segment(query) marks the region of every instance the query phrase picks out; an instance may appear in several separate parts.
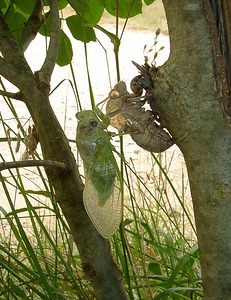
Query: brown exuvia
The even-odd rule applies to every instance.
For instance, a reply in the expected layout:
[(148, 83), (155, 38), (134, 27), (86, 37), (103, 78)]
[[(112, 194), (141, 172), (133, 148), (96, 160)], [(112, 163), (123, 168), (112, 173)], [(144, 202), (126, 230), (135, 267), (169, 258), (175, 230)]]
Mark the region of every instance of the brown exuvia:
[(147, 86), (143, 87), (146, 91), (146, 93), (142, 98), (142, 84), (146, 85), (148, 82), (146, 78), (141, 77), (142, 74), (134, 78), (131, 83), (131, 87), (134, 91), (133, 95), (128, 93), (126, 85), (123, 81), (118, 82), (110, 93), (106, 108), (106, 112), (110, 119), (110, 124), (121, 132), (128, 133), (137, 144), (144, 149), (151, 152), (162, 152), (166, 150), (175, 143), (167, 131), (164, 130), (162, 124), (159, 124), (155, 121), (159, 121), (156, 117), (156, 115), (153, 111), (145, 109), (144, 105), (151, 96), (151, 86)]

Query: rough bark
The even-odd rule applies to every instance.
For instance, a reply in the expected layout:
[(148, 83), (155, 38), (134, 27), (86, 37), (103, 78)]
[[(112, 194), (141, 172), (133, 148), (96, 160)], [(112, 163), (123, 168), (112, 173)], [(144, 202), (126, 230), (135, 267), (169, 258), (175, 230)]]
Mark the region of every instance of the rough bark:
[(226, 0), (218, 1), (210, 0), (214, 18), (216, 21), (217, 32), (218, 32), (221, 51), (223, 55), (225, 63), (228, 82), (229, 82), (229, 86), (231, 86), (231, 2)]
[(65, 163), (69, 169), (65, 171), (61, 168), (52, 166), (46, 167), (48, 178), (55, 191), (56, 198), (68, 223), (75, 242), (79, 251), (83, 268), (86, 274), (91, 280), (97, 299), (107, 300), (116, 299), (127, 299), (127, 295), (123, 286), (120, 272), (112, 257), (109, 241), (101, 237), (92, 224), (85, 211), (83, 204), (83, 187), (80, 176), (78, 172), (76, 162), (72, 153), (66, 137), (50, 105), (48, 96), (49, 90), (50, 78), (53, 70), (58, 49), (59, 21), (56, 0), (51, 0), (51, 24), (52, 29), (50, 44), (46, 58), (41, 70), (34, 75), (31, 70), (24, 57), (22, 51), (16, 41), (10, 34), (8, 29), (4, 21), (4, 16), (0, 13), (0, 50), (3, 57), (0, 57), (0, 74), (14, 84), (20, 90), (20, 100), (24, 101), (31, 115), (38, 132), (44, 159)]
[(154, 91), (156, 100), (167, 127), (183, 154), (186, 162), (188, 172), (193, 203), (200, 251), (204, 292), (204, 300), (230, 299), (231, 291), (230, 279), (231, 275), (231, 236), (231, 171), (231, 130), (222, 117), (220, 104), (218, 100), (220, 93), (217, 89), (211, 38), (207, 21), (202, 2), (198, 0), (180, 0), (176, 1), (163, 0), (169, 28), (171, 51), (170, 57), (166, 64), (160, 68), (154, 80)]

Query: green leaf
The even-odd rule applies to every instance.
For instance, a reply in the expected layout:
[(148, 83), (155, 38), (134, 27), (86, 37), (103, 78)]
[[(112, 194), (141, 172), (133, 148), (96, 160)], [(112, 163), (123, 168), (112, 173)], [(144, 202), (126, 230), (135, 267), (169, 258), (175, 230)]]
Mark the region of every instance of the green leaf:
[(14, 5), (18, 8), (23, 12), (27, 14), (31, 14), (32, 11), (36, 2), (35, 0), (26, 1), (24, 0), (15, 0), (14, 3)]
[(106, 34), (110, 39), (114, 46), (114, 49), (119, 49), (120, 43), (120, 39), (114, 34), (108, 31), (101, 26), (97, 25), (94, 27)]
[[(142, 13), (142, 1), (140, 0), (122, 0), (124, 1), (119, 1), (118, 10), (118, 17), (123, 18), (129, 18), (134, 16), (140, 13)], [(117, 10), (116, 1), (112, 0), (105, 0), (105, 7), (106, 9), (111, 15), (116, 16), (117, 14)]]
[(73, 8), (87, 23), (96, 24), (98, 23), (102, 16), (104, 9), (103, 1), (101, 0), (80, 0), (78, 1), (74, 0), (70, 0), (68, 1)]
[(58, 55), (57, 60), (57, 64), (60, 66), (64, 66), (70, 63), (72, 59), (73, 54), (72, 45), (70, 40), (66, 34), (65, 34), (62, 29), (60, 32), (60, 43)]
[(59, 0), (58, 3), (58, 9), (60, 9), (60, 10), (65, 8), (68, 4), (68, 1), (66, 0)]
[(28, 194), (32, 194), (44, 196), (50, 198), (51, 196), (51, 192), (47, 191), (41, 191), (43, 190), (38, 191), (32, 190), (25, 190), (25, 193)]
[(5, 0), (0, 0), (0, 9), (7, 8), (9, 4), (9, 1)]
[(24, 27), (26, 20), (26, 18), (21, 14), (19, 12), (15, 12), (15, 10), (12, 4), (8, 10), (6, 18), (6, 22), (12, 35), (15, 37), (19, 44), (21, 44), (21, 41), (22, 31)]
[(172, 271), (171, 275), (169, 278), (167, 284), (166, 282), (166, 287), (169, 288), (173, 286), (175, 282), (177, 277), (183, 270), (187, 263), (189, 263), (191, 259), (193, 263), (194, 262), (194, 258), (193, 256), (198, 250), (198, 246), (196, 245), (194, 245), (189, 251), (188, 253), (184, 254), (184, 256), (179, 259), (176, 266), (175, 267)]
[[(12, 217), (10, 216), (14, 216), (15, 213), (19, 215), (20, 214), (27, 213), (31, 211), (35, 212), (34, 211), (36, 210), (47, 209), (47, 206), (33, 206), (33, 209), (31, 209), (27, 207), (17, 209), (13, 212), (6, 213), (4, 216), (7, 218)], [(50, 209), (51, 211), (53, 210), (51, 209)]]
[(84, 22), (82, 18), (77, 15), (75, 15), (67, 18), (66, 20), (68, 27), (72, 34), (74, 38), (83, 42), (97, 41), (96, 40), (96, 36), (94, 31), (93, 28), (89, 28), (84, 25)]
[(40, 28), (39, 33), (45, 36), (50, 36), (50, 14), (46, 19), (46, 20), (42, 25)]
[[(5, 217), (7, 215), (7, 211), (1, 206), (0, 207), (0, 211)], [(1, 180), (5, 180), (6, 179), (2, 177)]]
[[(40, 28), (39, 33), (45, 36), (50, 36), (51, 32), (50, 31), (50, 13), (46, 18), (45, 22), (44, 22)], [(58, 3), (58, 8), (61, 9), (65, 8), (65, 7), (68, 3), (67, 4), (67, 0), (60, 0)]]
[(154, 240), (155, 238), (153, 230), (149, 225), (150, 224), (144, 223), (146, 222), (141, 222), (141, 224), (144, 228), (148, 234), (151, 240)]
[(123, 226), (125, 227), (130, 224), (134, 222), (134, 220), (132, 219), (126, 218), (122, 223)]
[[(59, 0), (58, 3), (58, 9), (62, 9), (66, 7), (68, 3), (68, 1), (66, 0)], [(49, 6), (50, 5), (49, 0), (43, 0), (43, 2), (42, 2), (44, 6)], [(26, 0), (22, 0), (24, 1)]]
[(162, 275), (161, 268), (160, 269), (160, 264), (157, 262), (150, 262), (148, 265), (148, 270), (152, 273), (156, 275)]
[(154, 2), (156, 1), (154, 0), (144, 0), (144, 2), (147, 6), (153, 3)]

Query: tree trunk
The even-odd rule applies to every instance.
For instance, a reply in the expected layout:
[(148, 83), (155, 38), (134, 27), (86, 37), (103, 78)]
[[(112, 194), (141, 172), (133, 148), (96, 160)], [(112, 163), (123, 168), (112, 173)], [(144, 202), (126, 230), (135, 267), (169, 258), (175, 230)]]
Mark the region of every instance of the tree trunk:
[(230, 281), (231, 275), (231, 191), (231, 130), (223, 119), (219, 100), (220, 92), (216, 87), (217, 79), (215, 74), (212, 44), (209, 28), (203, 6), (202, 1), (198, 0), (191, 1), (185, 0), (174, 1), (170, 0), (163, 0), (169, 28), (171, 51), (169, 59), (165, 65), (159, 68), (157, 75), (153, 80), (155, 97), (166, 126), (184, 155), (188, 172), (193, 203), (200, 251), (204, 292), (204, 300), (230, 299), (231, 291)]
[(59, 170), (55, 170), (53, 167), (46, 170), (49, 180), (55, 190), (57, 200), (67, 221), (74, 239), (79, 251), (84, 272), (91, 279), (97, 299), (108, 300), (114, 299), (123, 300), (127, 299), (126, 293), (123, 286), (119, 269), (113, 260), (109, 241), (101, 237), (92, 224), (86, 213), (83, 205), (82, 192), (83, 188), (77, 168), (76, 162), (70, 148), (62, 129), (59, 124), (49, 103), (49, 98), (39, 91), (35, 85), (30, 84), (29, 88), (24, 90), (25, 99), (30, 99), (28, 106), (32, 117), (38, 130), (44, 158), (47, 159), (65, 162), (70, 168), (70, 172), (65, 173)]
[(46, 59), (40, 71), (33, 74), (25, 59), (21, 49), (15, 39), (11, 34), (5, 22), (3, 14), (0, 11), (0, 49), (1, 53), (0, 60), (0, 74), (16, 86), (19, 90), (18, 96), (24, 101), (31, 115), (37, 129), (42, 149), (44, 159), (64, 162), (70, 169), (66, 171), (53, 167), (47, 167), (46, 170), (49, 181), (55, 190), (56, 198), (66, 219), (80, 254), (83, 269), (91, 281), (93, 286), (96, 297), (101, 300), (110, 300), (114, 299), (123, 300), (127, 300), (127, 295), (123, 286), (120, 272), (112, 257), (109, 241), (105, 239), (98, 233), (88, 217), (83, 206), (83, 187), (74, 157), (72, 153), (66, 137), (49, 103), (49, 86), (51, 76), (55, 63), (59, 45), (59, 16), (57, 6), (57, 0), (50, 1), (51, 11), (51, 37)]

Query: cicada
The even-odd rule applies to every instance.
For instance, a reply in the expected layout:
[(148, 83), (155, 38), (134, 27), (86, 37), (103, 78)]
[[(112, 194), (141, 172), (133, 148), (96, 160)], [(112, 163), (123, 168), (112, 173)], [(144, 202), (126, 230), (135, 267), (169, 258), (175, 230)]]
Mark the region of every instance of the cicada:
[(114, 148), (110, 142), (111, 135), (106, 130), (107, 125), (99, 119), (94, 111), (88, 110), (78, 112), (76, 116), (78, 121), (76, 141), (78, 150), (83, 161), (85, 177), (85, 185), (83, 195), (84, 206), (88, 215), (98, 232), (105, 238), (110, 238), (118, 228), (122, 218), (122, 206), (121, 187), (120, 172), (115, 158), (113, 152)]

